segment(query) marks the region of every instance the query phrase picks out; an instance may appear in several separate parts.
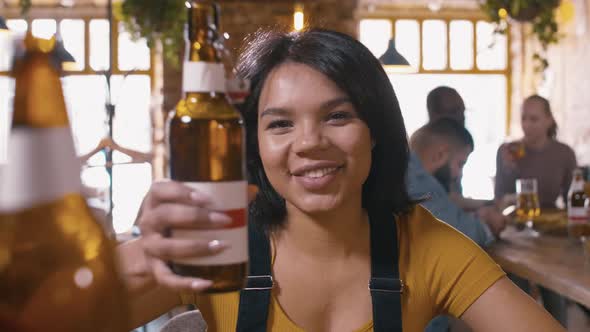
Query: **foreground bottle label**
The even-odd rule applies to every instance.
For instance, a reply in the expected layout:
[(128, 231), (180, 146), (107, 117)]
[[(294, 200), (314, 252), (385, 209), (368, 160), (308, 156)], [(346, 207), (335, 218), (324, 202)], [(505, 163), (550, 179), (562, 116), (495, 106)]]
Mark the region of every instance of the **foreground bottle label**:
[(222, 93), (226, 92), (226, 84), (223, 64), (219, 63), (205, 62), (197, 62), (185, 61), (183, 67), (183, 78), (182, 83), (183, 91), (188, 92), (217, 92)]
[(175, 260), (175, 262), (190, 265), (206, 266), (244, 263), (248, 261), (247, 222), (247, 181), (229, 181), (227, 182), (184, 182), (184, 184), (193, 188), (210, 196), (213, 203), (208, 209), (221, 212), (226, 214), (232, 218), (232, 223), (220, 229), (210, 230), (182, 230), (176, 229), (172, 231), (172, 236), (176, 238), (189, 238), (193, 239), (197, 238), (210, 241), (215, 240), (219, 240), (227, 243), (231, 246), (215, 256), (189, 258), (181, 260)]
[(40, 128), (32, 128), (14, 127), (11, 132), (8, 147), (8, 163), (0, 166), (0, 212), (7, 213), (19, 211), (40, 204), (51, 202), (71, 193), (79, 193), (81, 188), (80, 171), (80, 164), (76, 157), (71, 131), (68, 127)]

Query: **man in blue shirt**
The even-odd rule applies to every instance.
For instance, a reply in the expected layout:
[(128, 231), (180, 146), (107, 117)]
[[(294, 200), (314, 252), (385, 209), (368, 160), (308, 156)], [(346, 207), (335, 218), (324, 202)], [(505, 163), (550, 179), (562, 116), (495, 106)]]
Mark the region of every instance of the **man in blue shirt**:
[[(492, 206), (485, 206), (478, 209), (476, 215), (467, 213), (449, 199), (449, 188), (451, 183), (461, 177), (463, 167), (474, 146), (472, 136), (461, 124), (451, 119), (443, 118), (429, 123), (416, 131), (410, 140), (411, 153), (408, 169), (407, 179), (408, 191), (412, 199), (425, 199), (421, 204), (429, 210), (438, 218), (449, 224), (470, 238), (482, 247), (489, 245), (506, 225), (506, 218)], [(427, 328), (426, 332), (444, 332), (449, 330), (449, 319), (443, 316), (439, 316), (432, 321)]]
[(505, 226), (506, 218), (493, 206), (483, 206), (474, 214), (467, 213), (449, 199), (449, 184), (461, 177), (463, 167), (473, 149), (473, 140), (469, 132), (461, 125), (455, 121), (445, 118), (429, 123), (415, 132), (410, 141), (411, 153), (407, 178), (408, 190), (412, 199), (428, 198), (421, 204), (431, 211), (435, 216), (451, 225), (472, 239), (484, 248), (494, 240), (494, 236), (500, 233)]

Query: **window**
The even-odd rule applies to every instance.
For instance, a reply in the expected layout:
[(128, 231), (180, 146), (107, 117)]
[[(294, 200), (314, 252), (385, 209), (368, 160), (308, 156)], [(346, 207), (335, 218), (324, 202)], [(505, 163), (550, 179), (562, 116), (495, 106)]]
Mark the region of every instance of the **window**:
[[(0, 53), (0, 163), (6, 160), (6, 148), (14, 90), (14, 80), (8, 76), (13, 52), (12, 42), (15, 37), (22, 36), (29, 26), (35, 36), (47, 38), (59, 31), (65, 48), (75, 57), (76, 66), (69, 69), (61, 79), (77, 151), (80, 155), (92, 150), (108, 132), (105, 104), (107, 100), (107, 86), (104, 72), (109, 66), (109, 25), (107, 19), (87, 17), (69, 17), (61, 19), (32, 18), (28, 20), (8, 19), (7, 24), (11, 30), (11, 34), (0, 35), (0, 49), (9, 51)], [(111, 82), (111, 97), (116, 109), (113, 125), (113, 140), (126, 148), (144, 152), (150, 151), (152, 142), (151, 136), (150, 107), (152, 81), (151, 54), (144, 40), (132, 41), (129, 35), (118, 24), (114, 24), (112, 32), (114, 36), (113, 63)], [(150, 163), (132, 163), (128, 156), (115, 152), (113, 156), (113, 227), (118, 234), (127, 231), (131, 228), (143, 196), (152, 182), (152, 172)], [(98, 153), (88, 160), (88, 166), (81, 171), (83, 184), (99, 195), (89, 200), (92, 205), (107, 208), (109, 180), (104, 153)]]
[(495, 174), (495, 158), (497, 149), (504, 139), (509, 116), (510, 72), (507, 47), (507, 38), (493, 33), (493, 25), (480, 19), (475, 15), (457, 19), (430, 17), (413, 18), (409, 17), (397, 17), (363, 19), (360, 23), (360, 40), (378, 57), (383, 54), (386, 43), (381, 40), (376, 41), (375, 35), (391, 36), (391, 26), (394, 26), (396, 48), (416, 70), (417, 74), (388, 74), (399, 101), (406, 126), (409, 135), (427, 122), (426, 97), (429, 91), (438, 86), (443, 85), (455, 88), (462, 96), (466, 105), (466, 126), (474, 137), (475, 149), (465, 166), (463, 178), (464, 196), (482, 199), (493, 199), (493, 178)]

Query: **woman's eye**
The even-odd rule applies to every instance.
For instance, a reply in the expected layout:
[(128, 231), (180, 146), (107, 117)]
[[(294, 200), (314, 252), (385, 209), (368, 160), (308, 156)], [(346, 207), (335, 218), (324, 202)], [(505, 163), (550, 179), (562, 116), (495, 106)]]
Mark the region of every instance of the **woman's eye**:
[(267, 129), (286, 128), (290, 127), (292, 125), (290, 120), (275, 120), (273, 121), (272, 121), (268, 124)]
[(328, 120), (333, 120), (338, 121), (350, 119), (354, 117), (354, 116), (351, 112), (343, 111), (336, 111), (338, 112), (333, 112), (329, 114)]

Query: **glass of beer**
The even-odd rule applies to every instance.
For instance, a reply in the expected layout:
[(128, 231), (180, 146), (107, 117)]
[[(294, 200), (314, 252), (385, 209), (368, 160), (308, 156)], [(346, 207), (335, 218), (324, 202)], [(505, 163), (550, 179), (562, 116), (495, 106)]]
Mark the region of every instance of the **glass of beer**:
[(516, 185), (517, 201), (516, 220), (517, 226), (523, 226), (532, 231), (535, 218), (540, 215), (540, 208), (537, 190), (537, 180), (533, 178), (529, 178), (525, 179), (516, 179)]

